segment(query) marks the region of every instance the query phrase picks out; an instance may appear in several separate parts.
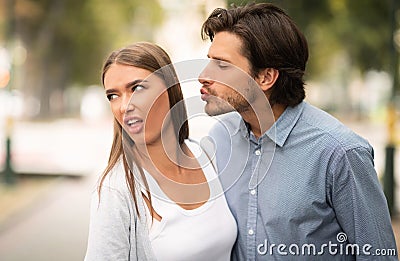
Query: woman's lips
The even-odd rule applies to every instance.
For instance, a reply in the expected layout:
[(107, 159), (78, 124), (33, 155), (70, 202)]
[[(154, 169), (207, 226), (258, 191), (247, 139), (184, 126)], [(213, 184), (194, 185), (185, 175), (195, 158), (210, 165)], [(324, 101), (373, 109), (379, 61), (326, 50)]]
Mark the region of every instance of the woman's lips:
[(124, 118), (124, 126), (128, 133), (132, 134), (136, 134), (140, 133), (143, 129), (144, 125), (144, 121), (141, 118), (133, 116), (129, 116)]

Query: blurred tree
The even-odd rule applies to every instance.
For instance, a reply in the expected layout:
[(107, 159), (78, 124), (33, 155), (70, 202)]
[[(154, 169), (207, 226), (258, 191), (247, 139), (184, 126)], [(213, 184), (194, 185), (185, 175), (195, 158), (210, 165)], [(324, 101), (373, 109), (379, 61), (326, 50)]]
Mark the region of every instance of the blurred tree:
[(393, 39), (392, 24), (391, 17), (392, 1), (400, 0), (384, 0), (380, 1), (372, 0), (357, 1), (351, 0), (272, 0), (260, 1), (227, 0), (229, 4), (241, 5), (248, 2), (270, 2), (276, 4), (285, 10), (296, 22), (308, 39), (310, 55), (305, 79), (323, 82), (328, 88), (323, 91), (332, 94), (331, 101), (326, 101), (324, 105), (326, 110), (334, 110), (345, 115), (352, 115), (361, 118), (363, 105), (359, 102), (363, 97), (360, 93), (356, 94), (349, 91), (350, 82), (355, 78), (362, 79), (365, 73), (370, 70), (385, 71), (391, 74), (392, 58), (391, 46)]
[[(351, 63), (359, 68), (363, 72), (370, 69), (385, 70), (390, 70), (390, 52), (389, 48), (392, 40), (391, 34), (390, 19), (391, 5), (390, 0), (381, 1), (371, 0), (364, 0), (361, 5), (359, 1), (347, 0), (328, 0), (324, 1), (316, 0), (272, 0), (270, 1), (248, 1), (249, 2), (270, 2), (276, 4), (288, 12), (288, 13), (296, 22), (306, 35), (312, 51), (310, 59), (310, 65), (309, 69), (318, 75), (322, 74), (327, 65), (338, 52), (344, 51), (351, 61)], [(238, 5), (242, 4), (246, 1), (236, 0), (228, 0), (228, 4), (234, 4)]]
[[(0, 10), (4, 10), (6, 1), (12, 1), (14, 5), (14, 13), (16, 24), (16, 35), (28, 50), (27, 60), (24, 67), (23, 91), (29, 95), (38, 96), (41, 102), (39, 117), (59, 116), (51, 114), (58, 113), (51, 107), (52, 103), (57, 104), (56, 108), (62, 108), (62, 99), (56, 97), (67, 87), (73, 84), (84, 86), (99, 83), (101, 66), (106, 55), (111, 49), (140, 40), (151, 40), (152, 36), (151, 31), (162, 19), (161, 10), (157, 0), (146, 1), (134, 0), (106, 1), (97, 0), (0, 0)], [(4, 26), (4, 21), (0, 12), (0, 25)], [(0, 36), (0, 40), (7, 41)]]
[(391, 56), (390, 47), (392, 39), (390, 22), (391, 4), (391, 0), (385, 0), (381, 1), (371, 0), (358, 1), (350, 0), (327, 0), (323, 1), (317, 0), (280, 0), (258, 1), (228, 0), (228, 5), (233, 4), (239, 5), (249, 2), (270, 2), (276, 4), (288, 12), (305, 34), (309, 42), (311, 51), (308, 70), (313, 77), (324, 76), (327, 66), (338, 53), (343, 54), (351, 66), (357, 67), (362, 72), (372, 69), (390, 71)]

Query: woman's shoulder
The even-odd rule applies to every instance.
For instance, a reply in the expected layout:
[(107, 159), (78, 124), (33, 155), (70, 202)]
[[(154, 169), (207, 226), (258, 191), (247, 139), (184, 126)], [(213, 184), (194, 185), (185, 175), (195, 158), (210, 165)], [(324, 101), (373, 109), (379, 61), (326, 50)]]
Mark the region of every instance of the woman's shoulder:
[(102, 185), (102, 189), (105, 188), (109, 188), (123, 192), (129, 191), (126, 180), (126, 173), (125, 168), (122, 162), (122, 160), (118, 160), (120, 161), (117, 161), (113, 168), (110, 170), (104, 179)]
[[(130, 205), (134, 202), (134, 199), (127, 180), (126, 175), (126, 171), (122, 160), (119, 160), (115, 165), (108, 173), (104, 178), (102, 183), (97, 185), (100, 189), (99, 193), (95, 193), (103, 199), (104, 198), (111, 202), (114, 201), (122, 200), (120, 203), (124, 202)], [(137, 183), (135, 178), (134, 187), (134, 191), (136, 199), (140, 199), (140, 190)]]

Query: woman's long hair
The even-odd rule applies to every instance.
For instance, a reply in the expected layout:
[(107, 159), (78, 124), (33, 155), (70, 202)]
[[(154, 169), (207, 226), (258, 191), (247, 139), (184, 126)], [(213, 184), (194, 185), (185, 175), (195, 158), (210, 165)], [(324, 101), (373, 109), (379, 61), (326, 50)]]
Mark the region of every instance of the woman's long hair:
[[(188, 138), (189, 130), (187, 119), (187, 114), (180, 85), (175, 71), (171, 63), (169, 55), (159, 46), (148, 42), (139, 42), (113, 52), (109, 56), (104, 63), (102, 73), (102, 83), (104, 87), (104, 77), (111, 65), (116, 64), (138, 67), (155, 73), (166, 83), (169, 100), (170, 108), (175, 108), (170, 111), (172, 123), (180, 145)], [(108, 163), (100, 179), (98, 190), (99, 196), (104, 180), (114, 167), (118, 161), (122, 158), (123, 165), (127, 184), (134, 201), (136, 210), (139, 215), (135, 190), (135, 180), (134, 171), (138, 171), (146, 187), (148, 192), (147, 196), (151, 203), (151, 199), (150, 195), (143, 171), (134, 153), (129, 152), (128, 158), (124, 149), (123, 139), (130, 139), (128, 135), (124, 134), (124, 130), (118, 121), (114, 117), (114, 131), (113, 140)], [(133, 161), (133, 169), (128, 163), (128, 159)], [(130, 145), (135, 146), (132, 141)], [(152, 208), (151, 212), (153, 216)]]

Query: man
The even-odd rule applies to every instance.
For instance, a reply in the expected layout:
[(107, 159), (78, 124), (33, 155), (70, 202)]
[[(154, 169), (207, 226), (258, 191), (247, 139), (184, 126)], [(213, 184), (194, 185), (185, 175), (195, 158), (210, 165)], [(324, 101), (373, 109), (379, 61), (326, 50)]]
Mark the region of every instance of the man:
[[(210, 115), (219, 115), (229, 112), (211, 130), (210, 135), (216, 144), (217, 165), (228, 203), (238, 223), (238, 237), (232, 253), (232, 260), (279, 260), (318, 259), (322, 260), (387, 259), (397, 260), (396, 245), (387, 204), (374, 168), (372, 147), (363, 139), (331, 116), (303, 101), (305, 97), (303, 77), (308, 57), (308, 48), (306, 39), (288, 15), (281, 9), (271, 4), (262, 3), (228, 9), (215, 9), (202, 26), (202, 37), (212, 40), (207, 56), (213, 60), (200, 75), (202, 99), (206, 101), (205, 111)], [(239, 69), (248, 74), (254, 82), (239, 79)], [(231, 76), (238, 79), (228, 81)]]

